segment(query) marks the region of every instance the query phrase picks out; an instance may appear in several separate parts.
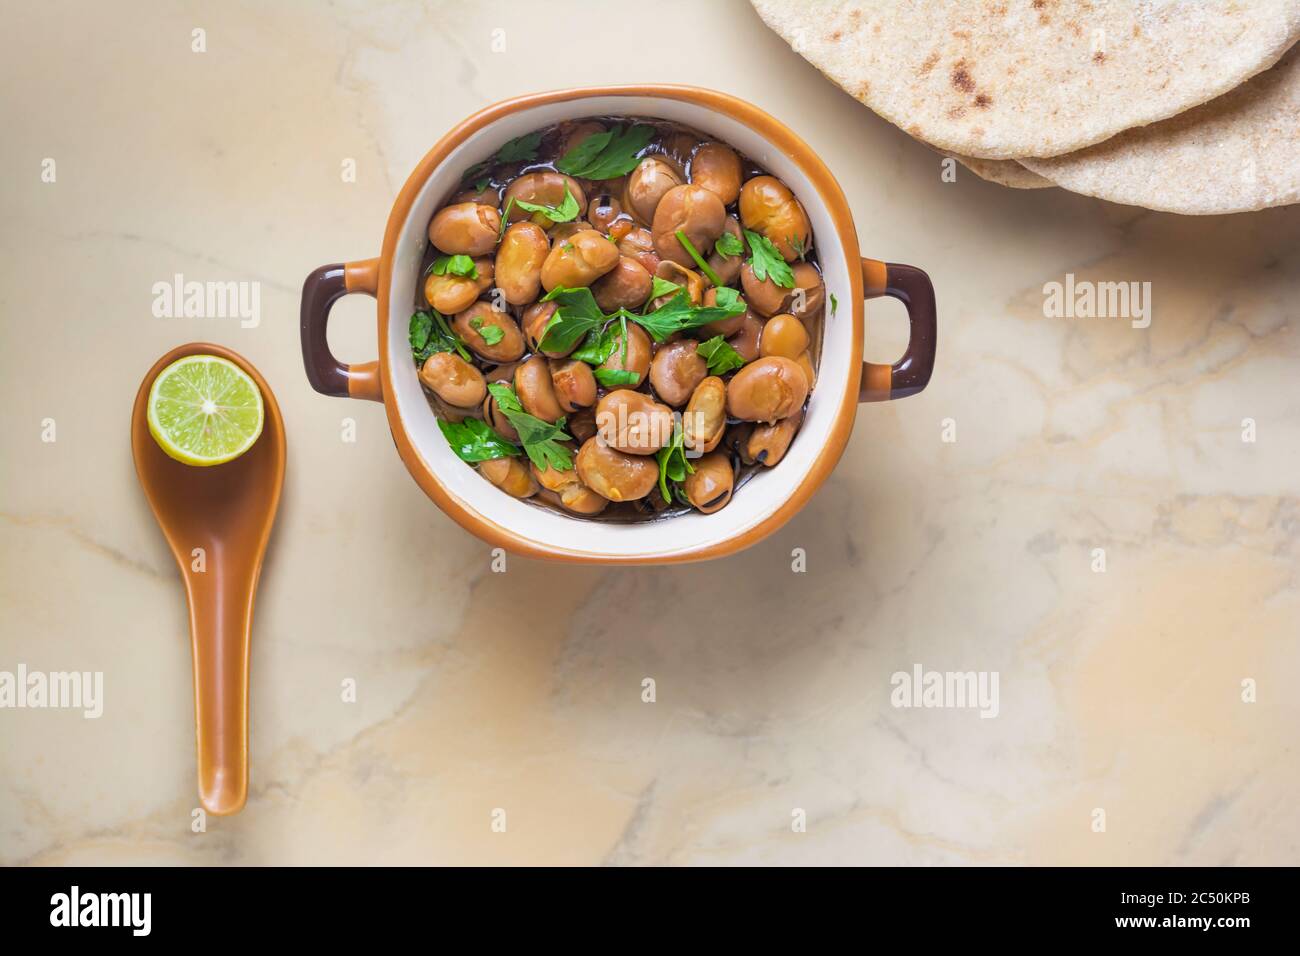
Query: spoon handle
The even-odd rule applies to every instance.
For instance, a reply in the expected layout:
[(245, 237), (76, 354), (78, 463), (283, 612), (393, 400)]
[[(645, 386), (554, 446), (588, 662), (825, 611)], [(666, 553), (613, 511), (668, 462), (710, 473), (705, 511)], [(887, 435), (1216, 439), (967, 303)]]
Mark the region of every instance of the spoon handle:
[(234, 813), (243, 807), (247, 798), (249, 653), (252, 612), (258, 569), (231, 568), (236, 562), (223, 562), (218, 549), (212, 566), (204, 573), (185, 574), (190, 612), (193, 657), (197, 745), (198, 786), (201, 804), (211, 814), (222, 815)]

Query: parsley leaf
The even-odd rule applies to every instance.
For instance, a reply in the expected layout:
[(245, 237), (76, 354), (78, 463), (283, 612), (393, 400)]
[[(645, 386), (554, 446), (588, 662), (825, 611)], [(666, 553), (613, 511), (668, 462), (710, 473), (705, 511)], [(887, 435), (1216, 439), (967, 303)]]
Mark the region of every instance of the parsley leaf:
[(478, 279), (477, 268), (472, 258), (467, 255), (458, 254), (450, 256), (442, 256), (435, 259), (426, 272), (441, 276), (449, 274), (472, 279)]
[(660, 344), (676, 332), (698, 327), (727, 318), (745, 310), (745, 306), (734, 289), (722, 287), (717, 290), (717, 306), (693, 306), (686, 291), (682, 289), (667, 303), (647, 315), (625, 314), (640, 325)]
[(801, 261), (806, 261), (806, 257), (808, 250), (799, 236), (787, 236), (786, 240)]
[(612, 326), (607, 326), (603, 329), (594, 329), (588, 333), (582, 344), (578, 349), (571, 353), (570, 358), (595, 366), (600, 365), (606, 361), (612, 354), (617, 345), (617, 337)]
[(520, 448), (497, 433), (480, 418), (467, 418), (458, 424), (439, 418), (437, 422), (453, 451), (462, 460), (470, 463), (520, 455)]
[(498, 344), (504, 338), (504, 332), (499, 326), (493, 325), (485, 325), (482, 318), (476, 317), (470, 320), (470, 326), (484, 341), (489, 346)]
[(747, 307), (740, 298), (740, 294), (736, 289), (726, 286), (715, 289), (715, 302), (717, 306), (725, 308), (734, 313), (742, 311)]
[(831, 308), (831, 315), (833, 319), (837, 311), (838, 306), (837, 297), (832, 293), (830, 294)]
[(720, 255), (725, 258), (742, 254), (744, 251), (744, 244), (741, 239), (729, 232), (724, 232), (715, 243), (714, 249)]
[(570, 289), (560, 286), (552, 290), (541, 301), (556, 300), (560, 305), (548, 323), (538, 350), (560, 352), (572, 349), (579, 340), (583, 339), (582, 350), (574, 355), (589, 364), (601, 364), (613, 353), (613, 342), (623, 340), (623, 335), (615, 333), (610, 323), (619, 320), (625, 325), (629, 319), (642, 326), (656, 342), (662, 343), (673, 333), (709, 324), (745, 311), (746, 306), (735, 289), (721, 287), (716, 289), (716, 306), (693, 306), (685, 289), (679, 289), (667, 303), (647, 315), (639, 315), (622, 308), (608, 316), (600, 309), (589, 288)]
[(512, 198), (514, 204), (529, 212), (540, 214), (555, 223), (569, 222), (575, 219), (580, 210), (578, 202), (572, 195), (566, 184), (564, 197), (559, 206), (551, 206), (544, 204), (537, 204)]
[(687, 475), (694, 472), (694, 468), (686, 458), (684, 444), (684, 435), (679, 419), (674, 426), (673, 436), (669, 443), (658, 451), (655, 456), (659, 466), (659, 489), (666, 503), (672, 504), (673, 496), (669, 489), (668, 482), (683, 482)]
[(565, 419), (561, 417), (554, 425), (525, 412), (516, 394), (508, 384), (496, 381), (487, 386), (502, 413), (517, 432), (525, 453), (533, 464), (540, 470), (546, 470), (553, 467), (557, 470), (569, 470), (574, 466), (569, 450), (560, 442), (573, 440), (564, 430)]
[(698, 344), (696, 352), (706, 359), (709, 374), (719, 376), (740, 368), (745, 364), (745, 359), (727, 342), (723, 336), (719, 335)]
[(509, 140), (499, 149), (494, 158), (501, 162), (514, 162), (535, 159), (542, 135), (539, 131)]
[(718, 275), (708, 264), (691, 242), (683, 230), (679, 229), (675, 231), (675, 237), (688, 254), (715, 287), (721, 287), (725, 285)]
[(675, 283), (658, 276), (653, 276), (652, 289), (649, 299), (653, 300), (662, 296), (670, 294), (682, 288), (680, 284)]
[(744, 230), (745, 237), (748, 242), (751, 253), (750, 263), (756, 278), (763, 281), (770, 277), (776, 285), (786, 288), (794, 288), (795, 284), (791, 269), (773, 243), (765, 237), (750, 230)]
[(462, 177), (462, 182), (467, 182), (478, 179), (491, 168), (491, 161), (483, 161), (473, 165), (466, 170)]
[(416, 362), (421, 364), (432, 354), (438, 352), (456, 352), (466, 361), (471, 361), (470, 356), (443, 316), (435, 310), (421, 310), (411, 316), (408, 329), (408, 337)]
[(615, 178), (631, 171), (638, 163), (638, 154), (654, 137), (654, 129), (648, 125), (633, 126), (625, 130), (621, 125), (617, 125), (611, 130), (589, 136), (564, 154), (556, 164), (558, 170), (571, 176), (599, 180)]
[(640, 377), (638, 373), (633, 370), (597, 368), (593, 374), (598, 383), (608, 388), (627, 386), (635, 388), (639, 384)]
[(606, 317), (596, 303), (590, 289), (585, 287), (570, 289), (558, 285), (540, 301), (556, 301), (558, 306), (548, 323), (539, 345), (539, 351), (566, 352), (585, 335), (591, 331), (600, 329), (606, 323)]
[(499, 244), (502, 240), (505, 232), (509, 225), (509, 218), (512, 207), (516, 201), (512, 195), (507, 201), (500, 218), (500, 225), (497, 238)]
[(488, 390), (492, 395), (503, 413), (507, 411), (523, 413), (523, 407), (511, 385), (503, 382), (494, 382), (487, 385)]

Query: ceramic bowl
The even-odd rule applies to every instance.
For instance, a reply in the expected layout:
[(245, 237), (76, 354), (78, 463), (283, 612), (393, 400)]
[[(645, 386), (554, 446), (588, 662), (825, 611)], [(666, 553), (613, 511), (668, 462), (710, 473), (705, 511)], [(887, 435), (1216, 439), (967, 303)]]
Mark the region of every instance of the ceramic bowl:
[[(391, 211), (379, 257), (319, 267), (305, 281), (301, 313), (302, 348), (308, 379), (322, 394), (383, 402), (398, 452), (410, 473), (435, 503), (461, 526), (492, 545), (529, 556), (588, 563), (653, 564), (708, 559), (733, 553), (770, 535), (803, 507), (829, 474), (845, 450), (859, 403), (904, 397), (925, 388), (933, 367), (936, 341), (934, 292), (926, 274), (917, 268), (863, 258), (847, 200), (828, 168), (811, 148), (782, 123), (752, 105), (728, 95), (700, 88), (665, 85), (575, 89), (524, 96), (489, 106), (454, 127), (423, 158), (404, 185)], [(808, 212), (824, 277), (828, 305), (818, 378), (802, 428), (779, 466), (755, 475), (720, 512), (633, 523), (577, 519), (506, 495), (454, 455), (440, 431), (420, 385), (408, 342), (408, 323), (415, 306), (430, 219), (471, 166), (490, 157), (505, 141), (565, 120), (592, 116), (650, 117), (683, 124), (732, 145), (788, 184)], [(378, 361), (347, 365), (332, 357), (325, 338), (331, 304), (349, 292), (377, 298)], [(905, 355), (891, 366), (862, 362), (864, 300), (881, 295), (896, 297), (906, 305), (912, 331)]]

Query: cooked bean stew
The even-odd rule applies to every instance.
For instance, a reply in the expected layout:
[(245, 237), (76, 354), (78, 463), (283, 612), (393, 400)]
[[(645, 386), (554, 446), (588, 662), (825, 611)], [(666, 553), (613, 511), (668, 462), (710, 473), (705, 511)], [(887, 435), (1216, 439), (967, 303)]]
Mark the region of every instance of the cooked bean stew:
[(779, 465), (798, 432), (815, 381), (826, 297), (807, 214), (787, 186), (731, 147), (685, 127), (656, 120), (604, 117), (559, 124), (505, 143), (491, 158), (471, 168), (430, 222), (426, 269), (409, 332), (422, 386), (454, 452), (504, 492), (576, 516), (628, 521), (723, 508), (754, 472)]

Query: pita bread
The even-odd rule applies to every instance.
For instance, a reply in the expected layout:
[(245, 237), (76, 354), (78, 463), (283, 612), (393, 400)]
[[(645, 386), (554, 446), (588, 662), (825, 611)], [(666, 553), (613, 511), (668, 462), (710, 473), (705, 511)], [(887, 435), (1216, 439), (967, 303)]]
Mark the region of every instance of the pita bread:
[(1124, 130), (1162, 120), (1223, 94), (1275, 63), (1300, 35), (1300, 0), (907, 0), (750, 0), (764, 21), (828, 77), (890, 122), (940, 149), (980, 158), (1050, 157), (1091, 146)]
[(1117, 202), (1170, 212), (1201, 215), (1240, 212), (1300, 202), (1300, 47), (1294, 48), (1277, 66), (1217, 100), (1152, 126), (1127, 131), (1099, 145), (1066, 156), (1045, 160), (1024, 160), (1027, 167), (1072, 191)]
[(981, 178), (1008, 187), (1022, 189), (1035, 189), (1052, 187), (1057, 184), (1033, 172), (1015, 160), (992, 160), (969, 157), (953, 154), (953, 158), (965, 166)]

